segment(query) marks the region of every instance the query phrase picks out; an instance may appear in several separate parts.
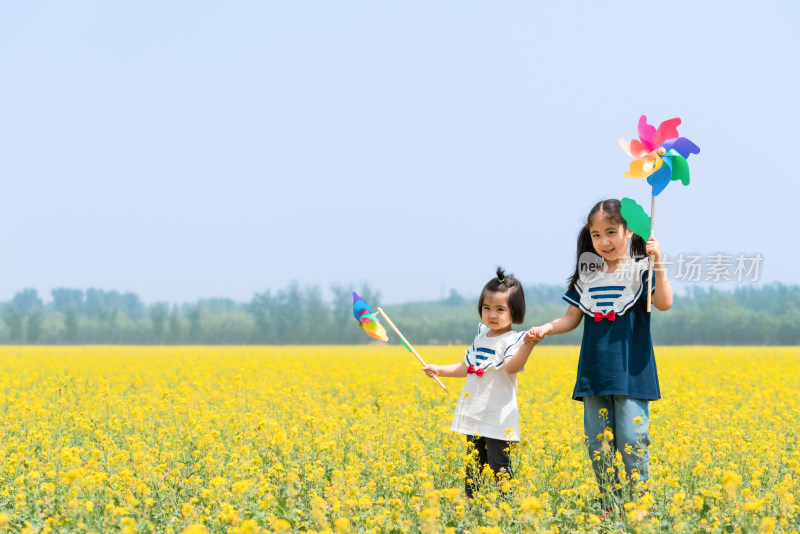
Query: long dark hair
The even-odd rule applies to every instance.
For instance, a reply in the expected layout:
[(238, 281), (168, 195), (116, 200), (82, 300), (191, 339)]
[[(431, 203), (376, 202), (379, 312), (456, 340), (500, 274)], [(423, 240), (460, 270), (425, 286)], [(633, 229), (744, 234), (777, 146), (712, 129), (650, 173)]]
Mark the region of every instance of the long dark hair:
[(524, 320), (526, 309), (525, 298), (523, 288), (519, 280), (514, 277), (512, 273), (505, 273), (502, 267), (498, 267), (496, 273), (496, 277), (492, 278), (484, 287), (479, 298), (478, 307), (479, 316), (483, 316), (481, 314), (486, 292), (499, 293), (508, 292), (508, 300), (512, 323), (517, 324), (521, 324)]
[[(628, 230), (627, 223), (621, 214), (621, 202), (617, 199), (608, 199), (597, 203), (589, 212), (586, 223), (581, 229), (578, 235), (575, 272), (569, 279), (569, 289), (574, 289), (575, 285), (579, 279), (580, 269), (579, 263), (581, 255), (586, 252), (595, 252), (592, 241), (589, 227), (592, 221), (599, 213), (603, 213), (612, 223), (622, 224), (624, 230)], [(630, 240), (630, 249), (629, 254), (634, 259), (638, 259), (646, 256), (646, 244), (643, 238), (635, 233)]]

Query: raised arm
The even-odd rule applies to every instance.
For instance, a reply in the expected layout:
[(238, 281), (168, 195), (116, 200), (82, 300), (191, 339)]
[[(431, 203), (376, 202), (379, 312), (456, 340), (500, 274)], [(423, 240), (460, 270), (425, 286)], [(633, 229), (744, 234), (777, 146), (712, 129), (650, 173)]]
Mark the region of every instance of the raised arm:
[(421, 369), (430, 377), (438, 376), (445, 377), (467, 377), (467, 366), (463, 361), (456, 364), (445, 365), (427, 364)]
[(654, 237), (650, 237), (646, 244), (646, 254), (654, 256), (654, 271), (653, 275), (655, 283), (655, 288), (652, 299), (652, 304), (661, 311), (665, 311), (671, 308), (673, 301), (673, 294), (668, 274), (666, 268), (659, 266), (662, 261), (662, 255), (660, 243)]

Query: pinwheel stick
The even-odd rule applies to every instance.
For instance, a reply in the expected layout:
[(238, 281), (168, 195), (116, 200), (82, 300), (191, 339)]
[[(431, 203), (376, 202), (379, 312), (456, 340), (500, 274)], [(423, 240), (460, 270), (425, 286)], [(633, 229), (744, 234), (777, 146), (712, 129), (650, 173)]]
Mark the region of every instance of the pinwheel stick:
[[(649, 255), (649, 265), (647, 299), (647, 312), (651, 312), (651, 304), (652, 290), (654, 259), (653, 255)], [(654, 233), (654, 220), (655, 196), (651, 196), (650, 228), (650, 237), (653, 237)]]
[[(397, 334), (401, 339), (405, 345), (416, 357), (423, 366), (426, 364), (416, 351), (407, 340), (382, 309), (383, 308), (378, 307), (377, 310), (383, 317), (389, 325)], [(439, 377), (433, 377), (440, 386), (448, 393), (450, 392), (445, 385), (439, 380)]]

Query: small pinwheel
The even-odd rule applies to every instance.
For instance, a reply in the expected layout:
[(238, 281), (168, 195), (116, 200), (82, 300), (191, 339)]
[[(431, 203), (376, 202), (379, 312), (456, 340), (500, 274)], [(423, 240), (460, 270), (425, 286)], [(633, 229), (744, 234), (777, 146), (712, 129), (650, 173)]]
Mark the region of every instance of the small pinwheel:
[(629, 172), (624, 173), (624, 177), (635, 178), (646, 178), (652, 189), (652, 195), (656, 196), (666, 188), (670, 181), (680, 180), (684, 185), (688, 185), (690, 180), (688, 164), (686, 160), (691, 154), (698, 154), (700, 150), (693, 142), (686, 138), (679, 137), (677, 127), (681, 122), (681, 118), (675, 118), (662, 122), (657, 129), (647, 123), (646, 116), (642, 115), (639, 121), (638, 128), (639, 140), (635, 139), (628, 142), (621, 139), (620, 144), (625, 152), (635, 160), (631, 162)]
[[(369, 336), (387, 343), (388, 339), (386, 331), (377, 318), (371, 307), (353, 291), (353, 313), (359, 324)], [(396, 333), (407, 350), (413, 354), (424, 367), (425, 362), (390, 319), (383, 309), (378, 306), (377, 311), (384, 319), (387, 323)], [(438, 377), (433, 377), (436, 381), (445, 391), (449, 393), (447, 387), (440, 381)]]
[(353, 313), (359, 324), (370, 337), (386, 342), (389, 340), (385, 330), (378, 320), (370, 306), (353, 291)]

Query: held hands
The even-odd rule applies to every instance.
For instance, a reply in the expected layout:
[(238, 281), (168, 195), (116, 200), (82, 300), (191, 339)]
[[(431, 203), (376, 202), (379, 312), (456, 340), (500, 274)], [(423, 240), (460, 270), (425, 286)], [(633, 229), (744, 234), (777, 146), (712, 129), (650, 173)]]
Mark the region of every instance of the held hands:
[(549, 332), (548, 325), (541, 325), (543, 326), (533, 327), (524, 334), (523, 342), (527, 344), (531, 344), (535, 345), (546, 337)]

